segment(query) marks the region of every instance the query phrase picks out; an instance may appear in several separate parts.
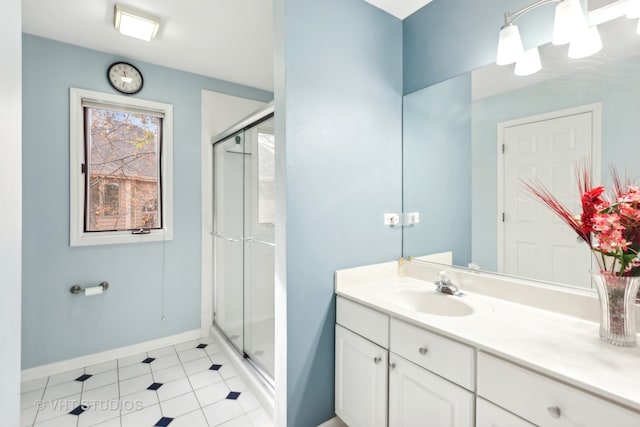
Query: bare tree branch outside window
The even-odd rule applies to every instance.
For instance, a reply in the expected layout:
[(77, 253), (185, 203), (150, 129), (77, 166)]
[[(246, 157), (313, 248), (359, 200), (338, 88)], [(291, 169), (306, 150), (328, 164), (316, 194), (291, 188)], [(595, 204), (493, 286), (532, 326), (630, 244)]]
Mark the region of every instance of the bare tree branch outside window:
[(103, 108), (85, 107), (86, 145), (86, 178), (85, 231), (109, 231), (145, 228), (155, 229), (162, 227), (161, 208), (160, 155), (162, 119), (156, 116), (125, 112)]

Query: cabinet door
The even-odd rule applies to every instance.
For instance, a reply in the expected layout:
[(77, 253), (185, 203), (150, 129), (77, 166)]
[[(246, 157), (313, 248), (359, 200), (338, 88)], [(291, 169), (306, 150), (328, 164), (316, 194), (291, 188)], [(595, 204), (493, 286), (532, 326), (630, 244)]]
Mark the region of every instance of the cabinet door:
[(473, 427), (474, 401), (474, 394), (390, 352), (389, 389), (389, 427)]
[(387, 425), (387, 377), (388, 355), (387, 350), (336, 324), (335, 377), (335, 414), (351, 427), (383, 427)]
[(476, 427), (534, 427), (534, 425), (489, 402), (481, 398), (477, 398), (476, 403)]

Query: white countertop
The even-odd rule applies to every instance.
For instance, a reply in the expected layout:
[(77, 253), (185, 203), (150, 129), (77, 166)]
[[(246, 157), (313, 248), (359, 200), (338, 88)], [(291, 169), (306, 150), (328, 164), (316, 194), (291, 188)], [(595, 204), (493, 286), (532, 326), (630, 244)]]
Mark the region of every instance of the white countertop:
[(342, 278), (336, 289), (337, 295), (378, 310), (398, 319), (405, 321), (467, 344), (479, 350), (495, 355), (636, 410), (640, 412), (640, 347), (630, 348), (617, 347), (599, 340), (599, 324), (578, 318), (462, 290), (466, 295), (461, 297), (447, 296), (447, 298), (459, 298), (475, 309), (471, 315), (458, 317), (431, 315), (408, 310), (394, 304), (388, 297), (388, 291), (402, 287), (429, 290), (436, 289), (432, 283), (407, 277), (375, 274), (380, 279), (364, 281), (360, 280), (353, 284)]

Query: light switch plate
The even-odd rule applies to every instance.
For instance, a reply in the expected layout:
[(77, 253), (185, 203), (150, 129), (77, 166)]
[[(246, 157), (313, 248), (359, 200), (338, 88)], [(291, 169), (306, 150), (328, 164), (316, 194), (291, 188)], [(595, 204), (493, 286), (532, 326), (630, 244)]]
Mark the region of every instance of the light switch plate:
[(409, 212), (411, 213), (406, 213), (404, 214), (404, 218), (403, 225), (412, 225), (416, 224), (420, 222), (420, 219), (419, 212)]

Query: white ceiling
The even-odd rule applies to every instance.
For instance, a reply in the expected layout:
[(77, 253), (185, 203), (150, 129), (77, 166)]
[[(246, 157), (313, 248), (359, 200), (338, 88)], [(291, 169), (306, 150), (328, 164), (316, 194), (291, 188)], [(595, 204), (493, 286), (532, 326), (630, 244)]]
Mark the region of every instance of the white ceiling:
[(23, 0), (23, 31), (32, 34), (133, 59), (152, 63), (271, 91), (273, 90), (273, 21), (272, 2), (263, 0), (123, 0), (121, 3), (146, 11), (163, 19), (156, 40), (146, 42), (121, 35), (113, 28), (113, 16), (114, 0), (66, 0), (62, 2), (47, 0)]
[[(162, 24), (156, 39), (149, 43), (121, 35), (113, 28), (113, 10), (116, 0), (66, 0), (62, 3), (49, 0), (22, 0), (23, 14), (23, 31), (35, 35), (109, 53), (133, 60), (143, 61), (271, 91), (273, 91), (273, 21), (272, 0), (122, 0), (117, 2), (140, 9), (161, 18)], [(364, 0), (402, 19), (432, 0)]]
[(400, 19), (404, 19), (416, 11), (432, 1), (433, 0), (364, 0), (367, 2), (383, 10)]

